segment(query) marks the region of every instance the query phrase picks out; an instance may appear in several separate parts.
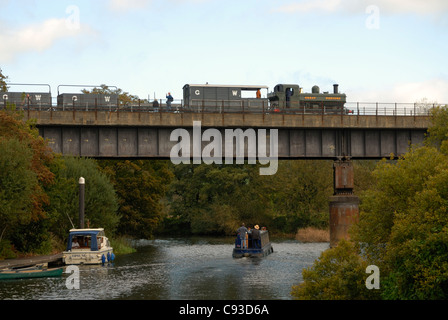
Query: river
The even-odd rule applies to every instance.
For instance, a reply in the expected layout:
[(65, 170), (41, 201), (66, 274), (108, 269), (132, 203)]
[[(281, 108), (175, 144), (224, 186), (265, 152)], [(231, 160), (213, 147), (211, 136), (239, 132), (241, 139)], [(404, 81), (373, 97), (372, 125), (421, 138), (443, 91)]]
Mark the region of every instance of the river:
[(302, 281), (301, 270), (312, 265), (322, 252), (329, 247), (329, 243), (301, 243), (295, 240), (273, 239), (274, 252), (265, 258), (246, 258), (236, 259), (232, 258), (233, 238), (214, 238), (198, 237), (185, 239), (173, 238), (150, 240), (141, 240), (134, 243), (137, 253), (118, 255), (113, 265), (103, 266), (79, 266), (79, 289), (67, 289), (66, 282), (72, 274), (64, 274), (59, 278), (52, 278), (9, 280), (0, 282), (0, 300), (149, 300), (291, 300), (291, 286)]

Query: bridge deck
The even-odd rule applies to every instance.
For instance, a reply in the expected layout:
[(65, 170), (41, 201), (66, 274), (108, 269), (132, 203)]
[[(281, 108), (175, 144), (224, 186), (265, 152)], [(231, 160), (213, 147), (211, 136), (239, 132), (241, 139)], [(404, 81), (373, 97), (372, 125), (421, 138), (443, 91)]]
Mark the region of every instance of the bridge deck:
[(278, 157), (288, 159), (316, 158), (323, 159), (332, 159), (342, 155), (363, 159), (377, 159), (393, 155), (397, 156), (406, 152), (410, 144), (418, 144), (422, 142), (430, 122), (429, 116), (326, 115), (292, 114), (236, 114), (224, 113), (220, 114), (194, 113), (171, 113), (83, 111), (30, 111), (27, 117), (36, 119), (41, 136), (47, 139), (54, 152), (58, 153), (101, 158), (152, 158), (169, 159), (171, 149), (178, 143), (169, 140), (173, 129), (184, 128), (191, 134), (194, 121), (200, 121), (202, 130), (209, 128), (217, 128), (224, 137), (225, 129), (278, 129)]

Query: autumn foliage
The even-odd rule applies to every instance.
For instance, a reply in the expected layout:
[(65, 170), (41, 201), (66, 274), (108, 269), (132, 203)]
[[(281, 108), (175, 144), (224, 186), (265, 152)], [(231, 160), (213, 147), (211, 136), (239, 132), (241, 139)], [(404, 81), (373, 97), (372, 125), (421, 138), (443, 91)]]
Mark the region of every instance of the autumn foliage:
[(44, 205), (49, 204), (49, 199), (44, 189), (53, 182), (54, 175), (49, 168), (53, 158), (53, 154), (44, 141), (33, 126), (20, 120), (20, 115), (12, 110), (8, 111), (4, 110), (0, 112), (0, 161), (2, 165), (2, 172), (0, 176), (0, 240), (15, 229), (16, 223), (36, 222), (45, 217)]

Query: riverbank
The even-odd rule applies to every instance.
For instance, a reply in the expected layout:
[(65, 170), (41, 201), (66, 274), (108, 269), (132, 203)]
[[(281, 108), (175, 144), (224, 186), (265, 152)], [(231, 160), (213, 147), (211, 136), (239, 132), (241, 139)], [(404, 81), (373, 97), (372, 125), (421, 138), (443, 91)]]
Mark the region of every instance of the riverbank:
[(295, 237), (298, 241), (306, 243), (330, 242), (330, 234), (329, 230), (324, 230), (311, 227), (308, 227), (303, 229), (299, 229)]
[(9, 268), (15, 268), (28, 266), (47, 263), (49, 265), (58, 265), (62, 264), (62, 253), (57, 253), (57, 254), (38, 256), (25, 257), (13, 259), (0, 260), (0, 269)]
[[(32, 261), (40, 259), (44, 260), (49, 257), (55, 256), (60, 254), (62, 258), (62, 252), (65, 248), (65, 244), (61, 242), (57, 244), (54, 240), (52, 252), (47, 252), (43, 254), (14, 252), (11, 250), (10, 254), (6, 257), (0, 257), (0, 269), (4, 265), (8, 266), (8, 262), (9, 264), (16, 263), (13, 261), (28, 261), (26, 260)], [(113, 247), (115, 256), (116, 255), (133, 253), (137, 251), (132, 245), (130, 240), (125, 237), (119, 237), (114, 239), (110, 239), (111, 246)], [(42, 262), (35, 262), (38, 263), (43, 263), (47, 261)]]

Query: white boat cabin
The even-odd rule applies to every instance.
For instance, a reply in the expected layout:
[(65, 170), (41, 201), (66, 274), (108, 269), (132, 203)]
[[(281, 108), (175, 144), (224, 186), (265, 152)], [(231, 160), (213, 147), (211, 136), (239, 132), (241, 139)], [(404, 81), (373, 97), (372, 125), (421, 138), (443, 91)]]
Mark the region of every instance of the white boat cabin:
[(110, 262), (114, 260), (113, 248), (111, 247), (108, 239), (105, 235), (104, 228), (98, 228), (96, 229), (71, 229), (69, 234), (66, 251), (63, 252), (63, 262), (68, 265), (79, 264), (103, 264), (106, 262)]

